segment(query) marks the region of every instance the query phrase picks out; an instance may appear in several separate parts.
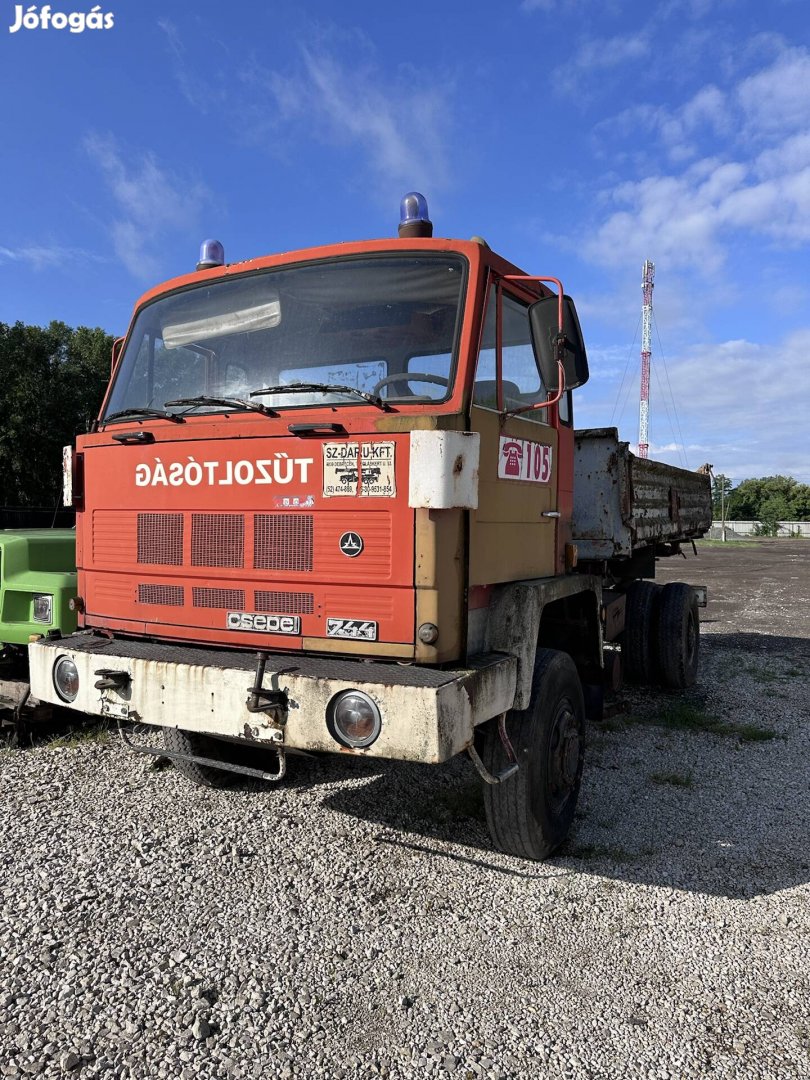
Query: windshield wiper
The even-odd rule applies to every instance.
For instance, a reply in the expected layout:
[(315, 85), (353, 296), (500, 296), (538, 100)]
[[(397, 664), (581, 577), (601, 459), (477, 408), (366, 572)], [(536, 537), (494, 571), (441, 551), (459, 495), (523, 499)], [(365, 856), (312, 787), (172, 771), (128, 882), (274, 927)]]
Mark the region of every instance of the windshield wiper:
[(118, 419), (123, 419), (127, 417), (148, 417), (163, 418), (176, 423), (183, 423), (185, 419), (181, 416), (162, 409), (158, 409), (149, 407), (131, 407), (105, 416), (100, 422), (102, 424)]
[(291, 392), (296, 393), (318, 391), (329, 393), (346, 393), (355, 395), (384, 411), (392, 411), (390, 406), (382, 399), (376, 395), (362, 391), (355, 387), (318, 383), (292, 383), (285, 385), (268, 387), (251, 392), (250, 397), (272, 394)]
[(206, 405), (218, 405), (229, 408), (258, 412), (268, 416), (274, 417), (280, 414), (260, 403), (248, 401), (240, 398), (228, 397), (220, 397), (201, 395), (200, 396), (178, 399), (164, 402), (165, 407), (180, 406), (188, 406), (192, 407)]

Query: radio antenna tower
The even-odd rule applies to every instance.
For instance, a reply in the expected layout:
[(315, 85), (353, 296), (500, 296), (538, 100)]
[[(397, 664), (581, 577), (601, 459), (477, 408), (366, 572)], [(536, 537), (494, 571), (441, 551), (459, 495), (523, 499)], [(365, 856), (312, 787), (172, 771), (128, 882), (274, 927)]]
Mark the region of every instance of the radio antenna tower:
[(649, 442), (648, 428), (649, 416), (651, 343), (652, 301), (655, 268), (653, 261), (645, 260), (642, 271), (642, 289), (643, 293), (641, 355), (641, 380), (639, 414), (639, 439), (638, 452), (640, 458), (648, 458)]

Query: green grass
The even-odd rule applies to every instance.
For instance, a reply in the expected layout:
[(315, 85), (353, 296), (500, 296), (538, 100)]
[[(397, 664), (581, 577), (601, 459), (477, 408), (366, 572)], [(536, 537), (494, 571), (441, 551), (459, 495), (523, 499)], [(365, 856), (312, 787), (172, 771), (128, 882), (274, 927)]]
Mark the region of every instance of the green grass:
[(735, 723), (723, 720), (693, 702), (681, 700), (666, 705), (656, 712), (643, 715), (627, 714), (622, 717), (615, 717), (601, 723), (598, 729), (617, 732), (624, 732), (635, 726), (654, 726), (669, 730), (704, 732), (725, 737), (736, 738), (741, 742), (758, 742), (767, 741), (779, 737), (772, 729), (753, 723)]
[(736, 732), (738, 737), (741, 742), (759, 742), (772, 740), (777, 737), (776, 733), (771, 730), (755, 724), (744, 724), (736, 726)]
[(722, 547), (738, 547), (745, 546), (749, 547), (756, 546), (759, 540), (753, 539), (729, 539), (725, 541), (713, 538), (711, 539), (701, 539), (696, 541), (697, 546)]
[(658, 714), (657, 721), (662, 727), (681, 730), (692, 730), (705, 731), (716, 734), (725, 734), (728, 725), (718, 718), (701, 707), (688, 701), (677, 701), (667, 706)]
[(52, 748), (75, 748), (88, 743), (104, 743), (108, 741), (110, 733), (106, 720), (70, 729), (48, 740), (47, 745)]
[(748, 665), (742, 670), (756, 681), (765, 684), (783, 681), (782, 677), (772, 671), (756, 667), (752, 665)]
[(673, 772), (669, 773), (660, 772), (651, 774), (650, 778), (652, 782), (661, 785), (668, 785), (683, 788), (688, 788), (692, 786), (693, 782), (692, 774), (681, 774)]
[(781, 672), (755, 665), (756, 664), (747, 664), (742, 669), (743, 672), (759, 683), (764, 684), (785, 683), (792, 679), (805, 677), (806, 673), (801, 667), (792, 666)]

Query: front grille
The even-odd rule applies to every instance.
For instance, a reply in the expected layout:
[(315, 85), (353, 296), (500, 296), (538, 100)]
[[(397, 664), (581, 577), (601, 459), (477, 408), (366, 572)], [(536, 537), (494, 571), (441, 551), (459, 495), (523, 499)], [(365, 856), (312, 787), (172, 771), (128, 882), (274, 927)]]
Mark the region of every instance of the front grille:
[(245, 594), (243, 590), (233, 589), (194, 587), (192, 591), (193, 607), (218, 608), (243, 611), (245, 603)]
[(254, 519), (255, 532), (254, 545), (254, 567), (258, 569), (280, 570), (304, 572), (313, 570), (313, 515), (288, 514), (255, 514)]
[(192, 565), (204, 567), (224, 567), (239, 568), (244, 566), (244, 516), (237, 514), (212, 514), (200, 513), (192, 515)]
[(255, 602), (254, 611), (262, 613), (287, 614), (312, 614), (314, 610), (314, 597), (312, 593), (262, 590), (256, 590), (254, 598)]
[(144, 604), (171, 606), (184, 606), (184, 587), (155, 584), (138, 584), (138, 602)]
[(139, 564), (183, 565), (183, 515), (178, 513), (139, 513), (137, 528), (137, 560)]

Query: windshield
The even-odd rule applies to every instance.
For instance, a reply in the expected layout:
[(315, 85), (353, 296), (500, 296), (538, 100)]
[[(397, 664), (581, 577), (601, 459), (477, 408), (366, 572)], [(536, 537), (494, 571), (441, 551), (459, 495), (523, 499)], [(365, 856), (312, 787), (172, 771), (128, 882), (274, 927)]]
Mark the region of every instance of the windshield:
[[(363, 404), (357, 390), (389, 402), (444, 401), (451, 394), (465, 267), (464, 259), (446, 254), (352, 258), (264, 272), (193, 287), (154, 302), (139, 312), (115, 378), (105, 416), (138, 409), (165, 410), (178, 414), (190, 409), (221, 412), (257, 391), (269, 392), (254, 399), (272, 409), (318, 405)], [(233, 399), (231, 404), (216, 401), (177, 404), (188, 399)]]

